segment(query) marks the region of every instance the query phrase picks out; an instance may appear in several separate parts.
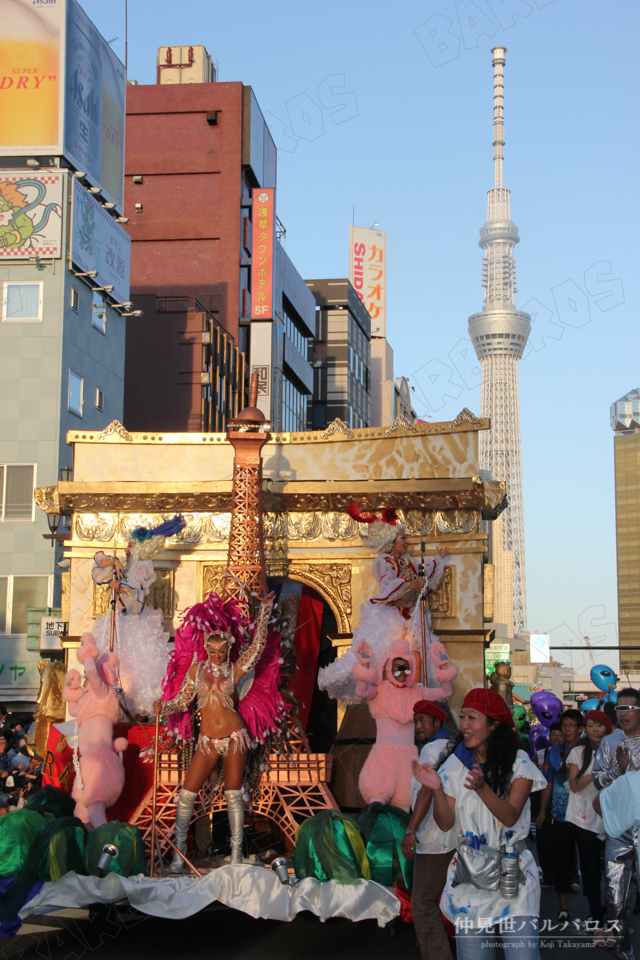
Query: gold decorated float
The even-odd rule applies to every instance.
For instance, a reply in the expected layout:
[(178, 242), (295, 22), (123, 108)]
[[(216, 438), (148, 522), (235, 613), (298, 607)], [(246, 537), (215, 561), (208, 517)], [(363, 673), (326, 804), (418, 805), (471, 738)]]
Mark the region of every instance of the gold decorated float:
[[(407, 524), (412, 555), (432, 555), (439, 546), (450, 548), (445, 574), (430, 602), (435, 633), (442, 639), (459, 673), (451, 705), (455, 709), (463, 691), (484, 683), (484, 646), (490, 634), (484, 625), (492, 607), (490, 567), (485, 566), (488, 532), (483, 517), (495, 518), (504, 504), (504, 482), (479, 480), (478, 432), (489, 428), (489, 420), (477, 418), (465, 408), (454, 421), (418, 425), (400, 419), (388, 428), (352, 429), (338, 419), (323, 431), (273, 434), (262, 450), (265, 555), (268, 577), (297, 581), (313, 589), (330, 607), (338, 626), (331, 643), (346, 648), (359, 617), (360, 605), (376, 592), (366, 526), (351, 519), (344, 510), (355, 499), (365, 511), (394, 506)], [(155, 561), (158, 576), (148, 602), (163, 611), (167, 627), (178, 628), (178, 611), (221, 588), (227, 563), (231, 510), (234, 449), (224, 434), (162, 434), (130, 433), (116, 420), (102, 432), (69, 431), (67, 441), (74, 449), (73, 480), (35, 491), (38, 506), (49, 514), (71, 514), (71, 539), (66, 541), (65, 555), (71, 559), (70, 572), (65, 575), (63, 602), (69, 638), (79, 637), (108, 606), (109, 593), (91, 579), (95, 551), (124, 547), (133, 526), (152, 525), (163, 514), (181, 510), (188, 524)]]

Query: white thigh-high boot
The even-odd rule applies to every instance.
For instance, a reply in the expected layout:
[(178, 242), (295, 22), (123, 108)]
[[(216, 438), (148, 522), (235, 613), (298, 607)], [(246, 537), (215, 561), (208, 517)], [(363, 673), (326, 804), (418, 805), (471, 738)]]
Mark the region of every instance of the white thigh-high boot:
[(224, 790), (225, 797), (227, 804), (228, 816), (230, 828), (231, 840), (231, 849), (230, 864), (243, 864), (244, 809), (244, 804), (240, 790)]
[[(180, 792), (176, 809), (175, 830), (174, 841), (177, 848), (185, 855), (187, 854), (187, 835), (193, 812), (197, 793), (187, 790), (183, 787)], [(178, 874), (183, 872), (185, 863), (175, 850), (169, 869), (171, 873)]]

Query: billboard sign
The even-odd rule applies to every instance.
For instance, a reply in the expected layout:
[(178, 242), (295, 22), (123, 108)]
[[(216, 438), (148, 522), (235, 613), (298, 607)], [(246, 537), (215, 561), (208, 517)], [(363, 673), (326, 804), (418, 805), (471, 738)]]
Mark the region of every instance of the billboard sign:
[(251, 319), (274, 319), (274, 249), (275, 227), (275, 189), (269, 189), (254, 189), (252, 200), (252, 253), (251, 276)]
[(72, 225), (70, 258), (73, 265), (81, 271), (97, 270), (97, 275), (94, 279), (97, 286), (114, 285), (114, 290), (109, 294), (118, 304), (129, 301), (130, 273), (130, 253), (131, 239), (129, 235), (91, 194), (74, 177), (73, 186)]
[(121, 212), (123, 200), (125, 102), (126, 82), (124, 67), (75, 0), (3, 0), (0, 45), (0, 156), (66, 156), (74, 167), (85, 172), (92, 185), (101, 187), (104, 194)]
[(551, 659), (550, 650), (550, 644), (549, 635), (530, 634), (530, 663), (549, 663)]
[(371, 316), (371, 335), (377, 337), (386, 337), (386, 231), (353, 226), (349, 230), (349, 279)]
[(61, 155), (62, 140), (64, 91), (65, 0), (55, 0), (46, 4), (35, 4), (30, 0), (10, 0), (2, 5), (2, 25), (0, 33), (0, 134), (0, 154), (5, 156), (30, 155)]
[(104, 195), (122, 210), (124, 177), (124, 144), (126, 81), (124, 67), (76, 0), (67, 0), (64, 153), (76, 168), (86, 172), (92, 184), (101, 187)]
[(62, 209), (64, 172), (33, 172), (22, 170), (0, 170), (0, 260), (18, 260), (36, 257), (45, 258), (60, 258), (62, 254)]

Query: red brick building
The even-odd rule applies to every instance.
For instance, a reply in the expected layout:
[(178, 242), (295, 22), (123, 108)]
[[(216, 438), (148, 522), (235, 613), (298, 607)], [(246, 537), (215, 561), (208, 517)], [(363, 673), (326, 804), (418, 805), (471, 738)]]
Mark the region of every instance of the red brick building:
[[(225, 429), (227, 417), (235, 415), (246, 403), (251, 347), (251, 216), (253, 188), (276, 188), (277, 151), (252, 90), (239, 82), (167, 83), (146, 86), (128, 85), (125, 175), (125, 212), (131, 237), (131, 298), (144, 317), (128, 319), (126, 347), (124, 424), (130, 430), (217, 431)], [(266, 413), (285, 430), (289, 407), (295, 408), (303, 430), (306, 426), (306, 399), (312, 390), (312, 372), (306, 357), (306, 339), (314, 334), (315, 302), (278, 241), (275, 249), (276, 305), (273, 318), (255, 331), (254, 363), (272, 380)]]

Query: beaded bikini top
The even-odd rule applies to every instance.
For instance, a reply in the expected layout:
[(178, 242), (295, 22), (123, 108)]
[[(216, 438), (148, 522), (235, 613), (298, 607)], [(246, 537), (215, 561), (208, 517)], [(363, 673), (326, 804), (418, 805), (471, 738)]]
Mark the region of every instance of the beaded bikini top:
[[(228, 665), (216, 666), (207, 661), (199, 664), (196, 680), (197, 706), (198, 710), (203, 710), (210, 701), (211, 693), (217, 693), (223, 706), (227, 709), (234, 709), (233, 695), (235, 691), (235, 684), (233, 674), (233, 668)], [(211, 686), (208, 691), (205, 686), (204, 677), (208, 671), (211, 681)]]

